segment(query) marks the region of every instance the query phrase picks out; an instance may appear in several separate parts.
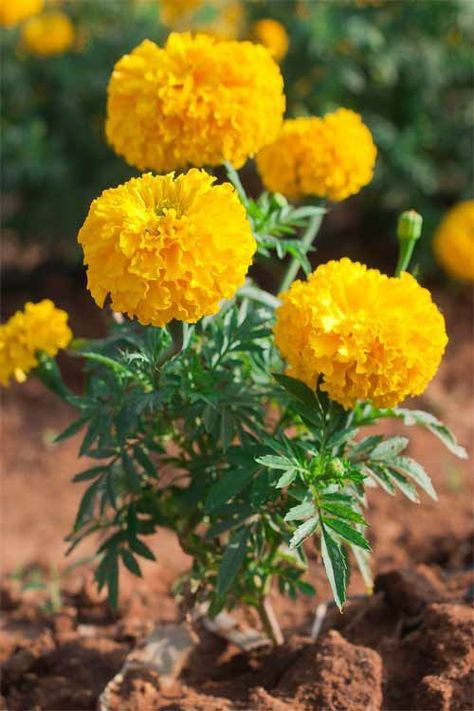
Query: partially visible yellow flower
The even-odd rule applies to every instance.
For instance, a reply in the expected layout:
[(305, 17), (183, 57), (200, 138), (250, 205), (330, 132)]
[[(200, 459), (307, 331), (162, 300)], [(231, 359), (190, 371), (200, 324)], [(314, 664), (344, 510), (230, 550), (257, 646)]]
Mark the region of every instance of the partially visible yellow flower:
[(434, 238), (434, 251), (437, 258), (449, 274), (461, 280), (474, 281), (474, 200), (467, 200), (456, 205), (448, 211), (438, 228)]
[(213, 186), (214, 178), (202, 170), (193, 169), (175, 178), (173, 174), (163, 176), (143, 175), (115, 188), (106, 190), (93, 203), (77, 238), (84, 250), (84, 260), (88, 267), (88, 287), (97, 305), (102, 306), (110, 293), (112, 309), (136, 318), (143, 324), (162, 326), (174, 319), (191, 323), (218, 311), (221, 299), (231, 298), (243, 283), (257, 246), (244, 208), (230, 183)]
[(282, 78), (278, 67), (264, 48), (249, 42), (219, 42), (209, 36), (171, 33), (163, 49), (146, 39), (132, 53), (121, 58), (116, 64), (109, 84), (106, 129), (107, 138), (114, 150), (128, 162), (142, 170), (147, 168), (163, 172), (187, 166), (215, 166), (229, 160), (235, 167), (241, 167), (249, 157), (276, 138), (281, 126), (285, 103)]
[(10, 27), (18, 24), (30, 17), (42, 11), (44, 0), (0, 0), (0, 26)]
[(326, 114), (323, 118), (316, 117), (291, 119), (284, 122), (281, 133), (273, 143), (263, 148), (257, 157), (257, 167), (266, 188), (271, 191), (281, 193), (291, 199), (298, 199), (310, 195), (335, 201), (340, 201), (356, 193), (372, 180), (377, 151), (371, 134), (358, 114), (348, 109), (340, 108), (334, 112)]
[(204, 32), (217, 38), (227, 40), (236, 39), (240, 36), (245, 16), (244, 6), (240, 0), (159, 0), (160, 16), (163, 24), (174, 30), (185, 31)]
[(28, 53), (38, 56), (47, 56), (61, 54), (69, 50), (73, 46), (75, 38), (75, 32), (73, 24), (70, 18), (65, 13), (58, 11), (53, 12), (48, 12), (34, 17), (27, 22), (22, 29), (21, 36), (21, 45)]
[(288, 364), (287, 373), (314, 388), (321, 375), (323, 389), (334, 400), (346, 408), (353, 407), (357, 400), (371, 400), (376, 406), (389, 407), (395, 406), (407, 397), (421, 394), (436, 372), (447, 342), (444, 318), (432, 300), (429, 291), (420, 286), (412, 276), (405, 272), (399, 277), (388, 277), (375, 270), (344, 258), (318, 267), (305, 282), (297, 281), (281, 297), (283, 304), (277, 311), (277, 320), (274, 330), (276, 344)]
[(255, 22), (252, 26), (252, 34), (255, 40), (267, 48), (274, 59), (279, 62), (286, 56), (289, 46), (289, 39), (285, 27), (279, 22), (271, 18), (266, 18)]
[(60, 349), (66, 348), (72, 338), (72, 333), (68, 325), (68, 314), (64, 311), (55, 307), (53, 302), (47, 299), (37, 303), (27, 302), (23, 311), (18, 311), (4, 324), (0, 325), (0, 384), (7, 386), (11, 377), (22, 383), (26, 378), (26, 374), (38, 364), (37, 357), (37, 352), (44, 352), (54, 357)]

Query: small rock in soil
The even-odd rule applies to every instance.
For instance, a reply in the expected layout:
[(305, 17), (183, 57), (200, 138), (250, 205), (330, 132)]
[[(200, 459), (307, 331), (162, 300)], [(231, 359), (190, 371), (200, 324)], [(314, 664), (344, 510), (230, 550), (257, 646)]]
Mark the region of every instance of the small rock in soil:
[(382, 662), (380, 656), (374, 651), (368, 648), (354, 645), (347, 641), (337, 631), (332, 631), (318, 643), (306, 648), (296, 663), (285, 673), (277, 687), (280, 698), (293, 699), (294, 707), (309, 709), (321, 708), (327, 711), (346, 709), (353, 711), (378, 711), (382, 705)]

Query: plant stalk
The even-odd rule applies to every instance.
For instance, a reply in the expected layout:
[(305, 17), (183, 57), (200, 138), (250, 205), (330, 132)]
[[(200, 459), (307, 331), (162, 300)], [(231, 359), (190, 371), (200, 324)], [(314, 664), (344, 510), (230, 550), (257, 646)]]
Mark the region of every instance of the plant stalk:
[(264, 597), (259, 605), (257, 609), (263, 628), (275, 646), (281, 646), (284, 642), (284, 638), (278, 621), (270, 600), (268, 597)]
[[(325, 213), (321, 211), (321, 212), (311, 217), (301, 242), (304, 254), (306, 255), (318, 233)], [(280, 286), (279, 293), (286, 291), (291, 285), (298, 273), (301, 265), (297, 258), (294, 257), (290, 263)]]

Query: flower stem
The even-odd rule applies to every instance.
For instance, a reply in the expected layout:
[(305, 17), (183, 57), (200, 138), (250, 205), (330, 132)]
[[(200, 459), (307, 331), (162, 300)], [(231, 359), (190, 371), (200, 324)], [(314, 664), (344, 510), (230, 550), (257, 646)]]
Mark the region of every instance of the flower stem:
[[(301, 241), (303, 252), (306, 255), (312, 245), (314, 240), (318, 233), (325, 213), (322, 211), (311, 217), (306, 230)], [(293, 257), (286, 272), (279, 289), (279, 293), (286, 291), (291, 285), (298, 273), (301, 265), (297, 258)]]
[(284, 638), (278, 621), (270, 601), (269, 597), (264, 597), (258, 607), (257, 610), (264, 629), (275, 646), (281, 646), (284, 642)]
[(240, 177), (237, 171), (227, 160), (224, 164), (227, 176), (234, 187), (240, 199), (244, 206), (246, 206), (248, 201), (247, 195), (240, 179)]
[(253, 301), (261, 303), (273, 309), (277, 308), (281, 303), (278, 298), (254, 285), (250, 284), (246, 284), (238, 291), (239, 295), (246, 297)]

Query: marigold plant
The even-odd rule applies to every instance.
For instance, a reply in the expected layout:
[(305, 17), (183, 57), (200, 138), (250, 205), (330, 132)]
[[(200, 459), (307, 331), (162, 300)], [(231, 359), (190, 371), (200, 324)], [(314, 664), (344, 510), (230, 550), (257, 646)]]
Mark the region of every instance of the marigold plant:
[(220, 42), (209, 36), (171, 33), (163, 49), (147, 40), (117, 62), (108, 87), (106, 134), (111, 146), (130, 163), (141, 170), (149, 168), (161, 172), (187, 166), (215, 166), (227, 161), (238, 167), (265, 145), (275, 139), (281, 126), (285, 104), (282, 78), (278, 68), (265, 48), (248, 42)]
[(84, 261), (88, 268), (88, 286), (97, 304), (101, 307), (110, 293), (112, 308), (138, 318), (141, 323), (162, 326), (174, 319), (190, 323), (217, 312), (222, 299), (231, 298), (244, 280), (257, 246), (244, 210), (231, 184), (213, 186), (215, 179), (203, 171), (192, 169), (188, 173), (180, 175), (153, 176), (148, 174), (106, 191), (92, 203), (88, 216), (77, 237), (84, 250)]
[(257, 158), (257, 166), (265, 187), (269, 190), (279, 192), (291, 199), (299, 199), (306, 196), (315, 196), (333, 201), (341, 201), (356, 193), (371, 181), (373, 175), (377, 151), (370, 132), (359, 115), (349, 109), (339, 109), (322, 117), (290, 119), (285, 121), (281, 132), (274, 142), (262, 149)]
[(50, 11), (32, 18), (22, 27), (21, 38), (21, 45), (24, 50), (30, 54), (42, 57), (61, 54), (69, 50), (73, 46), (75, 39), (75, 32), (73, 24), (70, 18), (65, 13), (58, 11), (54, 12)]
[(281, 297), (283, 305), (276, 311), (275, 342), (288, 364), (287, 373), (314, 388), (321, 378), (320, 388), (346, 409), (353, 407), (358, 400), (369, 400), (379, 407), (395, 407), (407, 397), (422, 393), (437, 370), (447, 342), (444, 318), (432, 301), (430, 294), (408, 273), (389, 278), (378, 271), (345, 258), (318, 267), (305, 282), (297, 281)]
[(1, 0), (0, 5), (0, 26), (10, 27), (18, 24), (41, 11), (44, 5), (44, 0)]
[(64, 311), (55, 307), (52, 301), (47, 299), (37, 303), (26, 303), (23, 311), (18, 311), (4, 324), (0, 325), (0, 383), (5, 386), (12, 378), (23, 383), (27, 373), (38, 365), (38, 352), (42, 352), (51, 356), (55, 356), (59, 350), (67, 347), (72, 338), (72, 333), (68, 325), (68, 314)]
[[(280, 76), (266, 49), (246, 43), (217, 43), (209, 38), (171, 35), (164, 50), (147, 41), (116, 64), (109, 91), (108, 139), (130, 162), (160, 169), (178, 165), (226, 162), (227, 183), (195, 168), (176, 176), (147, 174), (105, 191), (94, 201), (79, 234), (93, 299), (131, 318), (112, 315), (106, 338), (73, 340), (68, 352), (86, 363), (87, 384), (81, 395), (69, 391), (51, 354), (70, 338), (39, 343), (31, 337), (30, 352), (40, 351), (35, 371), (45, 384), (79, 412), (58, 441), (84, 430), (80, 454), (96, 460), (73, 480), (87, 482), (69, 538), (70, 552), (89, 534), (100, 537), (96, 578), (99, 588), (107, 588), (111, 606), (117, 606), (121, 566), (141, 576), (140, 559), (156, 558), (146, 538), (161, 526), (173, 531), (192, 564), (174, 587), (184, 611), (204, 610), (210, 618), (237, 605), (253, 606), (268, 637), (277, 645), (284, 639), (269, 601), (273, 588), (291, 597), (315, 592), (308, 575), (304, 541), (313, 540), (339, 608), (344, 605), (351, 561), (357, 565), (369, 591), (372, 586), (365, 486), (379, 486), (391, 495), (399, 492), (418, 503), (420, 491), (437, 499), (427, 471), (407, 454), (407, 437), (364, 434), (360, 430), (388, 417), (426, 428), (459, 457), (467, 456), (450, 431), (432, 414), (399, 406), (407, 396), (421, 393), (437, 370), (447, 341), (443, 318), (428, 294), (407, 271), (422, 224), (421, 216), (412, 211), (403, 214), (398, 224), (399, 256), (394, 278), (344, 258), (318, 267), (312, 274), (308, 254), (328, 207), (324, 204), (291, 205), (281, 193), (248, 197), (235, 168), (278, 132), (283, 108)], [(369, 132), (357, 115), (342, 109), (324, 118), (288, 122), (280, 139), (257, 160), (272, 177), (268, 187), (296, 197), (314, 195), (340, 201), (370, 180), (376, 151)], [(280, 281), (281, 261), (290, 258), (280, 285), (265, 291), (249, 268), (255, 260), (267, 267), (267, 280)], [(24, 365), (11, 355), (6, 374)], [(293, 282), (301, 268), (308, 280)], [(303, 127), (299, 139), (289, 129)], [(55, 320), (49, 317), (46, 334)]]
[(289, 40), (287, 32), (284, 26), (279, 22), (271, 18), (264, 18), (253, 23), (252, 28), (252, 35), (254, 39), (268, 49), (273, 58), (279, 62), (286, 56), (289, 46)]
[(450, 275), (458, 279), (466, 281), (474, 281), (474, 200), (467, 200), (456, 205), (447, 213), (438, 228), (434, 238), (434, 249), (437, 259)]

